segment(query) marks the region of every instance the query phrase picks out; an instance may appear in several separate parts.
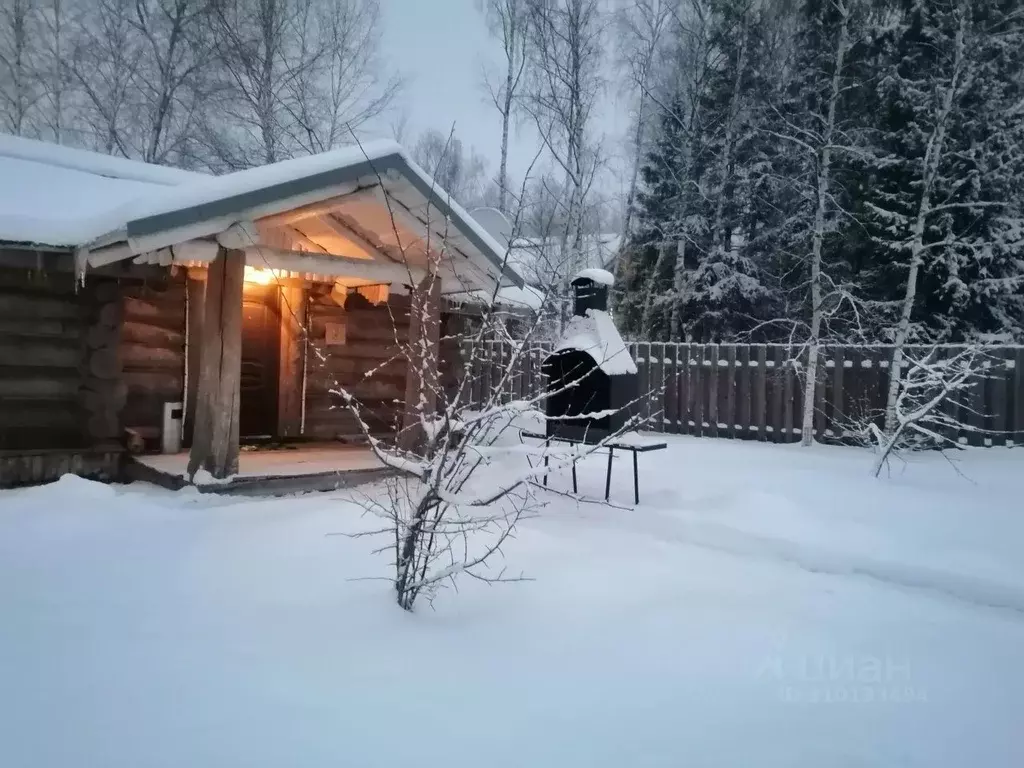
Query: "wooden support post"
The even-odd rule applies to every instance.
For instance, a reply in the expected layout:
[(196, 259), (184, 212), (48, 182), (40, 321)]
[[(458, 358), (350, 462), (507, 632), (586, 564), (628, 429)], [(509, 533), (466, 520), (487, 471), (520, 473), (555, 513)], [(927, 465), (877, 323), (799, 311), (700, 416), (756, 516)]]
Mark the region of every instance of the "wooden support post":
[(278, 401), (278, 421), (277, 434), (281, 437), (297, 437), (300, 433), (302, 408), (304, 339), (306, 320), (305, 288), (297, 285), (287, 285), (280, 288), (280, 355)]
[(441, 282), (436, 276), (428, 276), (413, 291), (410, 318), (409, 347), (410, 351), (406, 380), (405, 399), (401, 432), (399, 436), (399, 447), (413, 453), (422, 447), (425, 439), (421, 419), (435, 413), (437, 401), (440, 327)]
[(204, 299), (203, 323), (197, 389), (195, 426), (187, 472), (191, 479), (200, 468), (207, 470), (214, 478), (224, 478), (237, 473), (239, 445), (239, 407), (241, 351), (242, 296), (245, 260), (244, 252), (221, 248), (209, 268)]
[(188, 378), (186, 388), (186, 399), (184, 413), (183, 433), (184, 445), (191, 446), (195, 429), (199, 372), (201, 365), (201, 354), (206, 270), (190, 270), (187, 282), (187, 364)]

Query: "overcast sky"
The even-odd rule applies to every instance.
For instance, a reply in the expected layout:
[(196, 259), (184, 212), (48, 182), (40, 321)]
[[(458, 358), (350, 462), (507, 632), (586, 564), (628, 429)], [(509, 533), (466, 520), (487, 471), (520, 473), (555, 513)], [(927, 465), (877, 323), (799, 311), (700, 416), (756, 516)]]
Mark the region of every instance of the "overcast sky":
[[(395, 112), (390, 118), (393, 123), (404, 113), (408, 121), (404, 143), (411, 144), (420, 132), (431, 127), (447, 133), (454, 122), (457, 134), (465, 143), (473, 146), (489, 160), (488, 172), (496, 172), (500, 147), (500, 116), (488, 98), (483, 85), (483, 67), (489, 61), (498, 65), (500, 53), (497, 42), (491, 39), (477, 0), (381, 0), (384, 27), (382, 52), (385, 64), (405, 76), (405, 85)], [(629, 118), (608, 106), (615, 101), (607, 98), (597, 121), (598, 131), (606, 135), (605, 146), (609, 156), (621, 153), (621, 135)], [(537, 150), (537, 141), (528, 127), (516, 131), (510, 153), (510, 171), (518, 184)]]

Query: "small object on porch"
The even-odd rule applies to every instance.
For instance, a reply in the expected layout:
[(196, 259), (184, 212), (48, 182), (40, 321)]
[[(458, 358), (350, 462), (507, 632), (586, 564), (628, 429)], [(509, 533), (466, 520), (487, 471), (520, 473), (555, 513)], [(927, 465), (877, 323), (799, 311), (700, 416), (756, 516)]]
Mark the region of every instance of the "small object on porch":
[(183, 416), (183, 402), (164, 402), (163, 407), (161, 434), (161, 452), (165, 454), (177, 454), (181, 449), (181, 435)]
[(130, 428), (124, 428), (124, 439), (125, 445), (130, 454), (135, 455), (142, 454), (145, 450), (145, 441), (142, 435), (134, 429)]
[[(635, 432), (625, 433), (606, 443), (604, 447), (608, 447), (608, 458), (604, 500), (609, 501), (614, 450), (632, 452), (634, 498), (635, 504), (639, 504), (638, 454), (667, 448), (667, 443), (644, 437)], [(543, 440), (547, 445), (552, 441), (580, 444), (590, 442), (584, 439), (520, 430), (520, 439), (529, 438)], [(576, 470), (576, 461), (572, 461), (573, 494), (578, 493), (578, 484)], [(549, 457), (545, 455), (544, 462), (546, 468), (549, 463)], [(543, 485), (547, 487), (547, 473), (544, 474)]]

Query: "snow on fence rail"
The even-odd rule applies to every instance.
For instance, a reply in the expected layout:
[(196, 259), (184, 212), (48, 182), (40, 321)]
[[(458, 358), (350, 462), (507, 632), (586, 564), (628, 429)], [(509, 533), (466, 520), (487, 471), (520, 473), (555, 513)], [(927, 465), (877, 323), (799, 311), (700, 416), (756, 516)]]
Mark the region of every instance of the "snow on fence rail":
[[(807, 352), (796, 357), (787, 345), (761, 344), (684, 344), (632, 342), (627, 345), (637, 363), (641, 393), (649, 393), (639, 405), (646, 429), (668, 433), (794, 443), (800, 441), (803, 400), (802, 378)], [(881, 345), (839, 345), (822, 347), (815, 397), (814, 437), (821, 442), (846, 442), (852, 439), (851, 425), (874, 417), (881, 426), (887, 392), (892, 346)], [(986, 347), (987, 361), (971, 392), (971, 408), (949, 403), (950, 413), (971, 428), (956, 436), (962, 443), (979, 446), (1024, 444), (1024, 346)], [(515, 354), (512, 343), (489, 340), (475, 358), (467, 353), (463, 359), (472, 361), (470, 394), (474, 403), (482, 402), (482, 395), (499, 385)], [(542, 391), (545, 383), (540, 366), (553, 345), (535, 342), (516, 360), (512, 374), (501, 387), (505, 400), (528, 398)], [(950, 357), (963, 347), (948, 345), (939, 348), (939, 354)], [(924, 355), (926, 348), (906, 346), (909, 355)]]

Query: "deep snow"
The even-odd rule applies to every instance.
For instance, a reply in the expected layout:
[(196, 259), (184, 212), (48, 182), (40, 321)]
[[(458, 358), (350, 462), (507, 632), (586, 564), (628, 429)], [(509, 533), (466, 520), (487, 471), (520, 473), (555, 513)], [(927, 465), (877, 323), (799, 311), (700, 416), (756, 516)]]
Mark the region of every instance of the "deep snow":
[[(66, 766), (514, 766), (1007, 766), (1024, 765), (1020, 726), (1024, 705), (1024, 521), (1019, 486), (1024, 457), (1016, 450), (977, 451), (958, 464), (967, 481), (935, 455), (921, 457), (899, 474), (877, 482), (869, 476), (870, 456), (854, 450), (670, 438), (670, 450), (641, 458), (643, 504), (634, 510), (582, 504), (554, 494), (541, 517), (527, 521), (506, 549), (507, 564), (535, 581), (494, 587), (468, 581), (411, 616), (396, 609), (385, 582), (352, 580), (387, 573), (369, 540), (332, 535), (371, 527), (345, 492), (255, 502), (141, 487), (108, 487), (69, 477), (51, 486), (0, 493), (0, 764), (6, 768)], [(580, 471), (581, 492), (598, 497), (603, 489), (604, 459), (594, 456)], [(631, 480), (625, 459), (615, 467), (614, 501), (630, 499)]]

